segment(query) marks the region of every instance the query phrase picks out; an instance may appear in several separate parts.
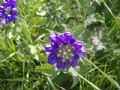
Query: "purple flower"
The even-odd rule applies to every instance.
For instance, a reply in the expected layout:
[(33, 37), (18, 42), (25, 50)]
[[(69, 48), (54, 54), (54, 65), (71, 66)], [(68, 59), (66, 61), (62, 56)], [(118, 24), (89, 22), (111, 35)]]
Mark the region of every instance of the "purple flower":
[(74, 38), (70, 32), (66, 32), (63, 34), (51, 34), (49, 37), (49, 38), (51, 42), (51, 44), (46, 46), (45, 49), (46, 52), (49, 52), (48, 59), (48, 63), (51, 64), (56, 64), (56, 67), (59, 69), (64, 69), (68, 67), (69, 65), (73, 67), (76, 67), (79, 59), (80, 59), (81, 56), (85, 55), (86, 52), (84, 46), (83, 47), (83, 42), (79, 41)]
[(18, 18), (16, 6), (16, 1), (14, 0), (3, 0), (1, 5), (0, 6), (0, 27), (1, 27), (6, 24), (13, 20), (16, 20)]

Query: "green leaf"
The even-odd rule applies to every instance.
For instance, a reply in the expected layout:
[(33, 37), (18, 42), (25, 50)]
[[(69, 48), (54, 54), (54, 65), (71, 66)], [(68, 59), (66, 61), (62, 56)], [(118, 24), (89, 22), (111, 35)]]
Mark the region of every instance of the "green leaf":
[(40, 66), (36, 66), (35, 68), (36, 72), (40, 72), (46, 75), (51, 76), (54, 71), (54, 69), (53, 65), (48, 64), (44, 64)]

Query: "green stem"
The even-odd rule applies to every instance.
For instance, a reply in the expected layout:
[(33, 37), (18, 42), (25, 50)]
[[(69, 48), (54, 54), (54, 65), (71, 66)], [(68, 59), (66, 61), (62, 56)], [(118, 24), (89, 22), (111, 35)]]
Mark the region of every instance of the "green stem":
[(115, 87), (119, 89), (117, 90), (120, 90), (120, 88), (119, 84), (108, 75), (105, 73), (100, 69), (93, 63), (91, 61), (84, 57), (84, 61), (85, 60), (93, 66), (101, 73), (102, 73), (104, 77), (105, 77), (115, 86), (117, 86)]
[(52, 81), (50, 78), (50, 77), (47, 76), (48, 81), (53, 89), (53, 90), (57, 90)]
[(102, 90), (95, 85), (89, 81), (77, 72), (74, 70), (71, 71), (73, 72), (79, 76), (79, 77), (85, 81), (90, 85), (97, 90)]

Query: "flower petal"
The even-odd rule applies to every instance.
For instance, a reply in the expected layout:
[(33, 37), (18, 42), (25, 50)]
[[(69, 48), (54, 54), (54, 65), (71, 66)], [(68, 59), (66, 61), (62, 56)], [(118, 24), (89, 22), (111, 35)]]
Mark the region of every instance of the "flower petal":
[(82, 42), (78, 41), (76, 41), (73, 45), (75, 49), (79, 49), (82, 48), (83, 44)]
[(74, 43), (75, 41), (75, 40), (70, 32), (65, 32), (64, 34), (64, 38), (65, 42)]
[(57, 60), (57, 56), (53, 53), (51, 53), (48, 57), (48, 63), (51, 64), (55, 64)]
[(51, 45), (47, 45), (45, 48), (46, 53), (47, 52), (51, 52), (53, 49)]
[(78, 63), (77, 64), (78, 60), (74, 60), (74, 59), (70, 61), (71, 66), (74, 68), (76, 67)]
[(12, 14), (17, 14), (17, 9), (15, 8), (11, 8), (13, 9), (9, 12)]
[(54, 42), (52, 43), (51, 44), (54, 49), (56, 49), (60, 46), (59, 45), (57, 42)]
[(56, 42), (56, 35), (52, 34), (49, 36), (50, 41), (52, 42)]
[(93, 45), (95, 50), (96, 49), (100, 46), (98, 45)]
[(8, 5), (7, 1), (3, 1), (2, 4), (4, 7), (8, 6)]
[(68, 66), (68, 62), (66, 61), (62, 62), (62, 60), (60, 58), (57, 62), (56, 68), (57, 67), (59, 69), (64, 69)]
[(79, 53), (74, 53), (74, 56), (71, 58), (74, 60), (79, 60), (80, 56)]
[(56, 40), (58, 43), (62, 43), (63, 41), (63, 35), (61, 34), (57, 34), (56, 36)]
[(81, 56), (85, 55), (86, 53), (86, 51), (84, 47), (82, 47), (79, 52)]

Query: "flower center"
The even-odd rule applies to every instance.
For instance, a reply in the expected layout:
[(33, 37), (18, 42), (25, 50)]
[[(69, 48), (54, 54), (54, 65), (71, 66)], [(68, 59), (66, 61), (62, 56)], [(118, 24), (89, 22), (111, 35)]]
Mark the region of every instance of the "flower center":
[(94, 42), (92, 43), (96, 45), (100, 42), (99, 41), (97, 37), (95, 37), (92, 42)]
[(5, 10), (5, 14), (9, 14), (11, 9), (11, 7), (7, 7)]
[(73, 57), (73, 52), (72, 54), (73, 49), (72, 49), (71, 45), (63, 45), (58, 49), (57, 54), (57, 56), (63, 59), (62, 60), (62, 61), (69, 60)]

